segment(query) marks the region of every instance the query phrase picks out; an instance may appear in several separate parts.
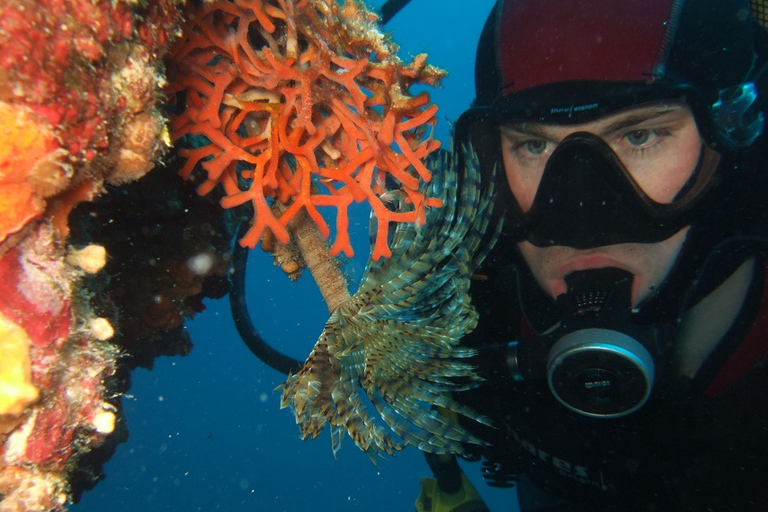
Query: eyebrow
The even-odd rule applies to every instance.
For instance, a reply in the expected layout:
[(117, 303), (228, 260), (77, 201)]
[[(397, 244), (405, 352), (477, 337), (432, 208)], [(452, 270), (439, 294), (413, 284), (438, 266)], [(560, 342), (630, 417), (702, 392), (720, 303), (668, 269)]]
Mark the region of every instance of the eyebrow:
[(530, 125), (526, 123), (519, 124), (512, 124), (502, 125), (499, 129), (503, 132), (513, 131), (522, 134), (544, 139), (552, 138), (551, 133), (549, 133), (545, 127), (549, 125), (540, 124)]
[(676, 105), (666, 105), (647, 113), (642, 113), (621, 119), (609, 125), (602, 130), (603, 133), (613, 133), (636, 125), (641, 123), (661, 117), (672, 112), (677, 112), (682, 110), (682, 106)]
[[(673, 112), (682, 111), (683, 105), (664, 105), (645, 112), (630, 115), (614, 122), (599, 131), (605, 134), (613, 133), (636, 125), (651, 120), (658, 118)], [(530, 136), (545, 139), (553, 139), (552, 133), (548, 128), (550, 125), (542, 123), (533, 123), (529, 124), (524, 122), (517, 124), (512, 123), (500, 126), (501, 131), (511, 131)]]

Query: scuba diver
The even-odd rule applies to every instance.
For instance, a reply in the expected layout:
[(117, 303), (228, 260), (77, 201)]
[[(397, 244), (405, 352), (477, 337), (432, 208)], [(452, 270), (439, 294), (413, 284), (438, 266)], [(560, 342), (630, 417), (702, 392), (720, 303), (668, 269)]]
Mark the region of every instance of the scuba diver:
[[(487, 179), (498, 179), (497, 215), (504, 217), (503, 236), (472, 283), (471, 295), (480, 315), (479, 326), (461, 342), (478, 349), (477, 365), (486, 380), (480, 387), (456, 397), (493, 421), (493, 428), (467, 421), (465, 427), (487, 444), (470, 448), (490, 485), (515, 485), (521, 511), (768, 511), (768, 284), (766, 274), (768, 147), (765, 134), (766, 40), (762, 2), (741, 0), (498, 0), (486, 23), (476, 52), (476, 100), (455, 125), (455, 144), (475, 147)], [(426, 456), (437, 478), (424, 480), (416, 508), (421, 512), (488, 510), (451, 456)]]

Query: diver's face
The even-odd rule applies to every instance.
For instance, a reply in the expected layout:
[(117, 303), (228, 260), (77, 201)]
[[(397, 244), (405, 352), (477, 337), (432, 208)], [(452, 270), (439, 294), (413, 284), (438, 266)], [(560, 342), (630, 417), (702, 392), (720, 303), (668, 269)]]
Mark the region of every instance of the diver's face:
[[(524, 212), (531, 208), (548, 158), (560, 142), (574, 132), (588, 132), (598, 136), (608, 143), (637, 183), (649, 197), (658, 203), (671, 203), (696, 169), (703, 143), (690, 110), (683, 102), (665, 102), (648, 104), (604, 117), (592, 122), (578, 125), (550, 125), (538, 123), (510, 123), (500, 129), (502, 154), (506, 175), (511, 191)], [(689, 228), (685, 227), (667, 239), (657, 243), (627, 243), (584, 249), (561, 246), (539, 247), (525, 240), (519, 243), (520, 250), (535, 277), (544, 290), (554, 298), (566, 292), (565, 276), (574, 271), (606, 267), (617, 267), (633, 273), (632, 300), (634, 306), (648, 296), (666, 277), (680, 251)]]

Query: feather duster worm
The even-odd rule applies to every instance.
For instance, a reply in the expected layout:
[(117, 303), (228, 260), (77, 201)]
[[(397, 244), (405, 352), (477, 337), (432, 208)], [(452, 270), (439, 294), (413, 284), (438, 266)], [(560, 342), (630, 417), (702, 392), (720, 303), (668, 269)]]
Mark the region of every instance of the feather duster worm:
[[(436, 406), (487, 424), (489, 420), (451, 398), (451, 393), (475, 387), (481, 380), (467, 359), (475, 354), (473, 350), (460, 346), (459, 340), (476, 326), (478, 314), (470, 302), (469, 289), (470, 277), (482, 262), (497, 238), (501, 225), (492, 226), (493, 186), (481, 187), (479, 165), (474, 152), (467, 149), (461, 176), (455, 169), (456, 162), (443, 156), (425, 195), (442, 199), (444, 208), (427, 210), (425, 224), (397, 224), (390, 241), (392, 258), (369, 262), (358, 292), (333, 312), (303, 369), (288, 378), (283, 388), (282, 406), (292, 408), (303, 438), (317, 436), (326, 424), (331, 426), (334, 452), (338, 450), (343, 433), (347, 431), (358, 446), (371, 455), (398, 450), (409, 444), (429, 452), (463, 452), (463, 443), (481, 442), (462, 427), (437, 413)], [(399, 203), (398, 211), (412, 211), (403, 193), (397, 193), (392, 199)], [(368, 409), (366, 399), (377, 409), (379, 418)]]
[[(435, 85), (445, 73), (425, 63), (425, 55), (418, 56), (407, 66), (396, 57), (397, 47), (378, 31), (375, 17), (356, 0), (347, 0), (343, 5), (331, 0), (238, 0), (206, 3), (191, 13), (187, 29), (172, 55), (171, 93), (183, 92), (186, 107), (172, 122), (173, 138), (192, 142), (179, 153), (188, 159), (180, 174), (187, 179), (199, 164), (207, 175), (197, 191), (204, 195), (220, 184), (225, 194), (221, 204), (227, 209), (251, 202), (254, 213), (252, 227), (239, 243), (252, 248), (269, 229), (281, 243), (289, 242), (288, 222), (304, 209), (326, 238), (331, 232), (317, 207), (336, 207), (336, 232), (331, 254), (354, 254), (347, 232), (349, 204), (368, 201), (378, 221), (378, 235), (372, 257), (389, 256), (385, 235), (390, 222), (423, 222), (425, 207), (440, 204), (423, 196), (418, 184), (432, 176), (421, 161), (439, 146), (426, 128), (435, 122), (436, 105), (430, 106), (427, 93), (412, 95), (407, 91), (414, 82)], [(391, 189), (399, 189), (414, 207), (405, 213), (389, 209), (381, 196)], [(281, 211), (269, 208), (274, 199), (288, 206)]]

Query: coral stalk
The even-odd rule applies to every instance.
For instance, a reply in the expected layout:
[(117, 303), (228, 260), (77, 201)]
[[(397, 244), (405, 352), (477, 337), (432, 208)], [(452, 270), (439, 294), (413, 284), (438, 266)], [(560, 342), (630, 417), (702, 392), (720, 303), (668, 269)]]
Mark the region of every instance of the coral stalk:
[(316, 282), (329, 311), (333, 312), (343, 303), (351, 298), (345, 278), (339, 268), (337, 260), (330, 255), (327, 245), (322, 238), (316, 225), (310, 220), (305, 212), (299, 212), (289, 225), (306, 265), (311, 269)]

